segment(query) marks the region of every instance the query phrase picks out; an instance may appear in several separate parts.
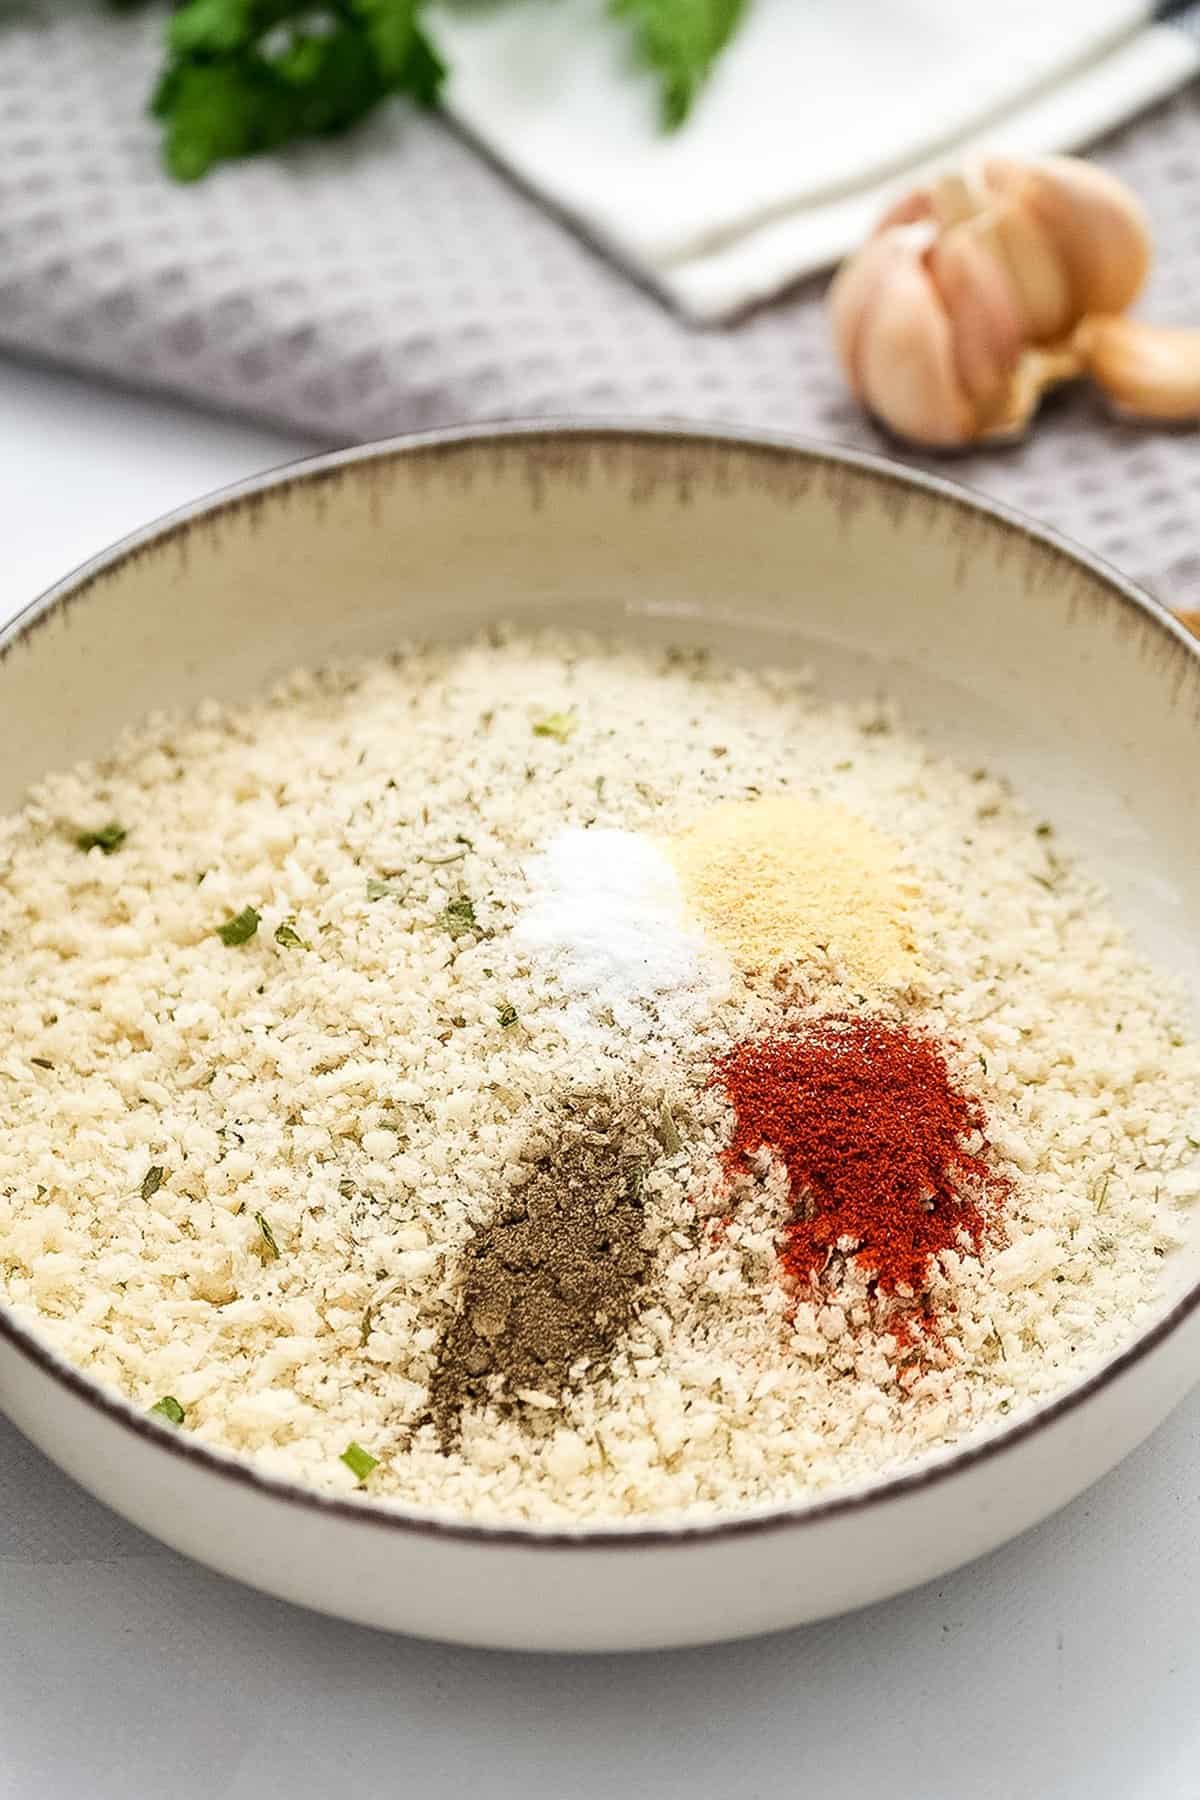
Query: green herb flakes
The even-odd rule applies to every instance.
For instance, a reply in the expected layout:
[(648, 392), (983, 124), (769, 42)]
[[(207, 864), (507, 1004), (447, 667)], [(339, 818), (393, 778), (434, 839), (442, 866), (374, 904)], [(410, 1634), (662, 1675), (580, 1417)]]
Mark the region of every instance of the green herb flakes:
[(571, 713), (555, 712), (544, 715), (533, 723), (532, 728), (534, 736), (553, 739), (562, 745), (566, 744), (576, 728), (577, 721)]
[(502, 1029), (508, 1029), (518, 1023), (518, 1015), (514, 1006), (508, 1002), (503, 1002), (497, 1006), (498, 1021)]
[(311, 945), (302, 938), (296, 930), (293, 922), (283, 921), (277, 927), (274, 934), (274, 941), (283, 948), (288, 949), (300, 948), (306, 950), (311, 949)]
[(438, 923), (454, 938), (479, 930), (473, 901), (468, 896), (460, 894), (450, 901), (439, 916)]
[(216, 934), (227, 947), (235, 947), (245, 944), (257, 933), (261, 920), (259, 913), (251, 906), (247, 905), (243, 910), (217, 927)]
[(165, 1395), (148, 1409), (150, 1415), (161, 1417), (177, 1428), (184, 1424), (186, 1415), (184, 1407), (174, 1396)]
[(373, 877), (368, 879), (366, 886), (366, 895), (368, 902), (375, 902), (385, 898), (393, 898), (401, 900), (405, 897), (407, 890), (391, 879)]
[(340, 1460), (354, 1475), (358, 1483), (362, 1484), (378, 1465), (379, 1460), (372, 1455), (356, 1442), (352, 1441), (341, 1455)]
[(159, 1189), (163, 1186), (165, 1178), (165, 1169), (159, 1165), (152, 1165), (147, 1171), (141, 1183), (141, 1197), (144, 1202), (148, 1202)]
[(128, 836), (128, 830), (116, 822), (112, 822), (97, 830), (82, 830), (75, 837), (76, 846), (85, 853), (98, 848), (106, 856), (111, 856), (122, 847)]
[(271, 1226), (263, 1213), (255, 1212), (254, 1218), (260, 1232), (262, 1242), (268, 1260), (278, 1260), (280, 1256), (280, 1250)]
[(671, 1110), (665, 1101), (661, 1109), (656, 1133), (665, 1153), (669, 1156), (676, 1154), (682, 1149), (683, 1143)]

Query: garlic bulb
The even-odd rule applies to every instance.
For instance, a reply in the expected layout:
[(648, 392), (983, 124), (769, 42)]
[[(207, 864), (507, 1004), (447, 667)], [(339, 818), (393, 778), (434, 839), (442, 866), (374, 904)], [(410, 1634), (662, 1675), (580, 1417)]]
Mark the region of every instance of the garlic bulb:
[[(1018, 433), (1029, 421), (1045, 388), (1082, 373), (1089, 362), (1074, 335), (1091, 314), (1120, 315), (1144, 284), (1150, 261), (1150, 235), (1137, 199), (1115, 179), (1076, 158), (1056, 157), (1028, 164), (993, 156), (905, 196), (885, 216), (875, 233), (835, 276), (828, 300), (836, 349), (854, 395), (893, 432), (922, 444), (950, 447)], [(1092, 358), (1098, 380), (1104, 359)]]

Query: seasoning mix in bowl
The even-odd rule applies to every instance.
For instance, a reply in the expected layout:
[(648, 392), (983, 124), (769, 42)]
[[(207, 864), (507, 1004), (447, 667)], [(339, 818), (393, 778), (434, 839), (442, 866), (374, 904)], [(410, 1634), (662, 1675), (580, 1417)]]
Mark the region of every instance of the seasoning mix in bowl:
[(793, 669), (742, 669), (698, 651), (516, 629), (291, 678), (255, 702), (162, 714), (127, 732), (106, 757), (43, 780), (0, 831), (0, 1280), (13, 1313), (91, 1377), (179, 1433), (311, 1487), (487, 1520), (543, 1524), (703, 1518), (830, 1495), (907, 1468), (1027, 1414), (1112, 1356), (1149, 1313), (1197, 1180), (1200, 1057), (1171, 986), (1150, 971), (1049, 821), (1027, 812), (1004, 780), (936, 753), (887, 703), (847, 704)]

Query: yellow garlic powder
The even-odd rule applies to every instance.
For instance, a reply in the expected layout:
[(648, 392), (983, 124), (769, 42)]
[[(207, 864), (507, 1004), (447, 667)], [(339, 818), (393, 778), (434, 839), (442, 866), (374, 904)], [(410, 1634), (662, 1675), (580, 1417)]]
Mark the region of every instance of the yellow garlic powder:
[(766, 973), (783, 963), (803, 963), (828, 949), (853, 984), (868, 993), (907, 986), (919, 969), (909, 908), (919, 890), (902, 868), (898, 851), (868, 823), (842, 808), (782, 797), (721, 803), (700, 815), (693, 826), (666, 845), (693, 910), (747, 973)]

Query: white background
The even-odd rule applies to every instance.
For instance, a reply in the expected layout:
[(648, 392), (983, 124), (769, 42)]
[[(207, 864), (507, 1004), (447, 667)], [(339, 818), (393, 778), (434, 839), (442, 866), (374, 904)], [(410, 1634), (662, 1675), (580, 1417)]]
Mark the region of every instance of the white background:
[[(269, 1601), (182, 1560), (93, 1503), (0, 1419), (0, 1800), (363, 1800), (376, 1796), (542, 1800), (931, 1800), (1198, 1800), (1200, 1779), (1200, 1395), (1120, 1469), (1056, 1519), (977, 1565), (902, 1599), (808, 1630), (738, 1646), (650, 1656), (573, 1660), (464, 1651), (380, 1636)], [(0, 623), (53, 579), (124, 531), (217, 485), (311, 448), (308, 444), (50, 374), (0, 365)]]

